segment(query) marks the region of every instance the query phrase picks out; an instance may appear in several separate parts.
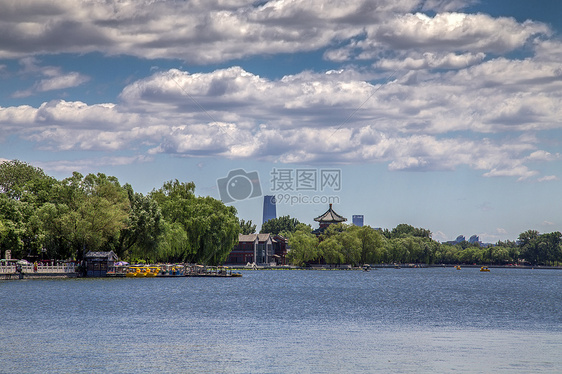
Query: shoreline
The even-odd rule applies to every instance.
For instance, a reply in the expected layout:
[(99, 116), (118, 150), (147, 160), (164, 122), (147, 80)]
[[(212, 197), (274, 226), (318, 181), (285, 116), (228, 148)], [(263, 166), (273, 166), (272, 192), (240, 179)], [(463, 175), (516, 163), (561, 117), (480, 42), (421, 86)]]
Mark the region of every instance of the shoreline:
[[(334, 271), (364, 271), (363, 267), (358, 267), (330, 265), (315, 265), (304, 267), (286, 265), (278, 266), (257, 266), (253, 268), (232, 266), (226, 265), (230, 270), (240, 271), (273, 270), (296, 270), (325, 271), (329, 270)], [(125, 278), (124, 274), (122, 277), (112, 275), (108, 275), (104, 277), (83, 277), (78, 273), (5, 273), (0, 275), (0, 280), (52, 279), (96, 278)], [(378, 264), (369, 266), (371, 270), (392, 269), (413, 269), (436, 268), (453, 268), (459, 265), (453, 264)], [(508, 269), (531, 270), (562, 270), (562, 266), (536, 266), (520, 265), (516, 266), (510, 265), (460, 265), (460, 268), (478, 269), (483, 266), (493, 269)], [(174, 278), (193, 277), (197, 275), (192, 275), (157, 276), (153, 278)], [(226, 278), (226, 276), (214, 276), (217, 277), (222, 277)]]
[[(490, 268), (521, 269), (532, 270), (537, 269), (562, 270), (562, 266), (547, 266), (541, 265), (537, 266), (519, 265), (490, 265), (442, 264), (374, 264), (376, 265), (370, 264), (370, 269), (412, 269), (435, 268), (453, 268), (458, 265), (462, 268), (475, 268), (486, 267)], [(228, 267), (234, 270), (307, 270), (330, 270), (347, 271), (351, 270), (358, 271), (362, 271), (364, 267), (352, 267), (348, 265), (314, 265), (301, 267), (288, 265), (272, 266), (257, 266), (253, 268), (243, 266), (227, 265)]]

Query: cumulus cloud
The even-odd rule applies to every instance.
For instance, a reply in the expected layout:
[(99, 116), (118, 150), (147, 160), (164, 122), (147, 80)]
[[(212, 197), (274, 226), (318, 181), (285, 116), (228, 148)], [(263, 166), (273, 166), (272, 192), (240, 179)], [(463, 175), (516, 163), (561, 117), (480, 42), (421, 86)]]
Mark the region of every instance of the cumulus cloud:
[[(549, 29), (541, 23), (526, 22), (521, 24), (510, 18), (495, 18), (481, 14), (455, 13), (471, 2), (463, 1), (365, 0), (359, 1), (325, 0), (289, 1), (278, 0), (258, 3), (252, 0), (189, 2), (165, 1), (88, 1), (84, 2), (39, 0), (30, 3), (10, 1), (0, 2), (0, 58), (11, 58), (41, 53), (57, 53), (66, 52), (83, 53), (99, 51), (109, 54), (125, 54), (148, 58), (175, 58), (198, 63), (219, 62), (262, 54), (290, 53), (316, 50), (351, 40), (345, 50), (328, 52), (326, 57), (340, 61), (354, 57), (377, 59), (381, 48), (398, 51), (408, 49), (444, 54), (450, 50), (477, 55), (488, 52), (497, 53), (510, 51), (525, 44), (533, 35), (549, 33)], [(428, 12), (438, 12), (432, 17), (415, 11), (421, 10)]]
[(412, 53), (407, 57), (398, 59), (381, 59), (373, 65), (376, 67), (391, 70), (408, 70), (431, 69), (460, 69), (477, 64), (483, 61), (486, 55), (482, 52), (474, 54), (472, 53), (460, 54), (450, 53), (442, 54), (428, 53), (420, 54)]
[[(535, 131), (559, 128), (560, 109), (554, 107), (560, 102), (560, 93), (548, 86), (557, 87), (556, 78), (540, 87), (550, 93), (530, 95), (546, 77), (555, 78), (557, 73), (551, 65), (524, 63), (539, 68), (518, 78), (511, 71), (520, 63), (501, 60), (451, 73), (405, 75), (395, 80), (374, 84), (361, 79), (360, 74), (345, 69), (323, 73), (305, 72), (272, 80), (261, 77), (236, 66), (207, 73), (191, 73), (176, 69), (160, 72), (131, 83), (123, 89), (118, 102), (92, 105), (78, 101), (52, 100), (37, 107), (27, 106), (0, 108), (0, 126), (4, 135), (16, 134), (47, 149), (70, 150), (143, 150), (150, 154), (164, 153), (188, 156), (219, 156), (233, 158), (249, 158), (296, 163), (330, 163), (382, 162), (391, 170), (453, 170), (463, 165), (482, 171), (484, 177), (514, 177), (522, 181), (541, 174), (528, 163), (557, 161), (561, 156), (538, 148), (536, 137), (506, 135), (492, 138), (486, 135), (531, 128)], [(511, 77), (509, 84), (483, 85), (470, 82), (470, 77), (494, 78), (485, 74), (499, 70), (502, 65), (505, 78)], [(524, 107), (549, 109), (529, 111), (517, 121), (507, 121), (508, 113), (521, 113)], [(459, 134), (468, 130), (474, 135), (468, 138)], [(512, 84), (518, 84), (523, 92), (513, 90)]]
[(68, 0), (55, 3), (40, 0), (32, 3), (7, 1), (0, 4), (0, 57), (10, 58), (27, 55), (31, 53), (86, 52), (103, 50), (107, 53), (136, 55), (145, 58), (177, 58), (197, 62), (218, 62), (250, 55), (314, 50), (327, 45), (336, 39), (344, 39), (360, 33), (363, 25), (378, 20), (386, 14), (413, 10), (417, 5), (415, 1), (407, 0), (396, 1), (382, 0), (375, 2), (365, 0), (353, 2), (312, 0), (308, 1), (269, 1), (261, 4), (254, 1), (216, 1), (194, 2), (159, 1), (139, 1), (135, 2), (99, 1), (76, 2)]
[(24, 90), (19, 90), (13, 93), (12, 97), (17, 98), (21, 98), (30, 96), (38, 92), (43, 92), (76, 87), (81, 85), (89, 81), (90, 77), (77, 72), (64, 72), (59, 67), (51, 66), (41, 66), (38, 60), (32, 57), (28, 57), (20, 60), (20, 64), (22, 68), (20, 75), (24, 76), (41, 77), (32, 87)]
[[(445, 68), (462, 68), (479, 62), (488, 54), (500, 55), (522, 47), (531, 41), (537, 35), (550, 35), (551, 31), (545, 24), (529, 21), (518, 23), (515, 19), (502, 17), (496, 18), (483, 14), (470, 14), (450, 12), (443, 12), (431, 17), (422, 13), (400, 14), (365, 27), (365, 34), (356, 36), (347, 45), (325, 52), (325, 58), (335, 61), (344, 61), (350, 59), (375, 60), (377, 67), (391, 69), (403, 68), (412, 69)], [(389, 54), (396, 57), (388, 58)]]
[[(525, 163), (532, 161), (552, 161), (558, 157), (537, 148), (536, 139), (526, 137), (492, 140), (483, 135), (494, 131), (492, 123), (473, 127), (472, 131), (483, 134), (476, 140), (459, 136), (439, 137), (455, 128), (468, 129), (476, 116), (469, 98), (464, 98), (463, 107), (449, 106), (446, 110), (442, 108), (444, 102), (457, 102), (450, 99), (452, 91), (444, 88), (442, 80), (433, 84), (430, 76), (425, 77), (425, 88), (417, 93), (408, 79), (373, 85), (362, 80), (352, 80), (353, 75), (341, 70), (324, 74), (307, 72), (271, 81), (236, 67), (203, 73), (192, 74), (175, 69), (159, 73), (132, 83), (123, 89), (119, 103), (89, 105), (83, 102), (58, 100), (44, 103), (36, 109), (30, 106), (0, 108), (0, 125), (7, 132), (17, 132), (23, 137), (48, 149), (71, 150), (143, 150), (152, 155), (163, 153), (185, 156), (219, 156), (231, 158), (248, 158), (295, 163), (333, 163), (380, 162), (388, 164), (389, 170), (451, 170), (464, 165), (483, 172), (484, 177), (511, 176), (523, 180), (540, 174)], [(462, 119), (463, 112), (470, 109), (473, 113), (469, 120)]]
[[(0, 58), (20, 57), (21, 76), (31, 77), (36, 84), (12, 94), (13, 99), (84, 85), (91, 77), (55, 66), (43, 66), (36, 54), (99, 51), (105, 54), (123, 54), (150, 58), (174, 58), (197, 63), (221, 62), (250, 56), (322, 50), (326, 59), (339, 62), (365, 63), (361, 66), (348, 65), (326, 72), (306, 71), (270, 80), (236, 65), (204, 73), (172, 69), (165, 71), (151, 70), (152, 75), (129, 83), (114, 102), (89, 104), (79, 99), (47, 101), (37, 106), (28, 105), (0, 107), (0, 133), (3, 138), (14, 134), (49, 150), (89, 150), (145, 152), (150, 155), (164, 153), (185, 156), (216, 156), (307, 163), (383, 162), (394, 171), (453, 170), (463, 165), (481, 171), (484, 177), (510, 177), (524, 180), (552, 181), (537, 170), (541, 163), (560, 161), (560, 154), (547, 152), (531, 134), (562, 128), (562, 71), (560, 67), (561, 43), (550, 38), (551, 30), (543, 23), (460, 12), (473, 1), (447, 0), (312, 1), (275, 1), (261, 2), (238, 0), (194, 2), (156, 1), (134, 2), (103, 1), (42, 1), (0, 3)], [(500, 56), (526, 47), (536, 55), (517, 60)]]

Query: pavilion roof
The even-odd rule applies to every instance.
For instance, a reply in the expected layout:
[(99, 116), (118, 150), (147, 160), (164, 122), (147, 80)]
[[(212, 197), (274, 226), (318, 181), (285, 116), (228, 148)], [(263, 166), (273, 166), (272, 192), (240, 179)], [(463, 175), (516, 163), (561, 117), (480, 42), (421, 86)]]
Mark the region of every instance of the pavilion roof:
[(332, 207), (331, 203), (328, 210), (323, 214), (318, 217), (314, 218), (314, 220), (318, 222), (329, 223), (335, 223), (344, 222), (348, 220), (335, 212)]

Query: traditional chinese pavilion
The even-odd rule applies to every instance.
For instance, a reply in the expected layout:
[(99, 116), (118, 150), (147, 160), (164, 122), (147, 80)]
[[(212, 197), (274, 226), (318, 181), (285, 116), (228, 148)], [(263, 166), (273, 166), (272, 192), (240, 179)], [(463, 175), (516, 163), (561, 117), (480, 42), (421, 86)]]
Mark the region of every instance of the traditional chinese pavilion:
[(318, 222), (320, 226), (318, 230), (315, 230), (315, 233), (319, 234), (323, 232), (330, 224), (334, 224), (341, 223), (347, 221), (346, 218), (336, 213), (332, 208), (332, 204), (329, 204), (329, 209), (323, 214), (313, 219)]

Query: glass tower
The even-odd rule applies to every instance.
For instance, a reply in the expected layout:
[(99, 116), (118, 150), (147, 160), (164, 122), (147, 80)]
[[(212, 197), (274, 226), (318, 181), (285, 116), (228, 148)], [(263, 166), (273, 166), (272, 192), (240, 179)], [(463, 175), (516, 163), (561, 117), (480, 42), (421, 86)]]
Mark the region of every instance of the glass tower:
[(276, 217), (276, 203), (275, 196), (267, 195), (264, 196), (263, 211), (263, 220), (262, 224), (266, 222), (271, 219), (275, 219)]
[(364, 216), (362, 215), (353, 215), (352, 218), (353, 225), (361, 227), (364, 225)]

